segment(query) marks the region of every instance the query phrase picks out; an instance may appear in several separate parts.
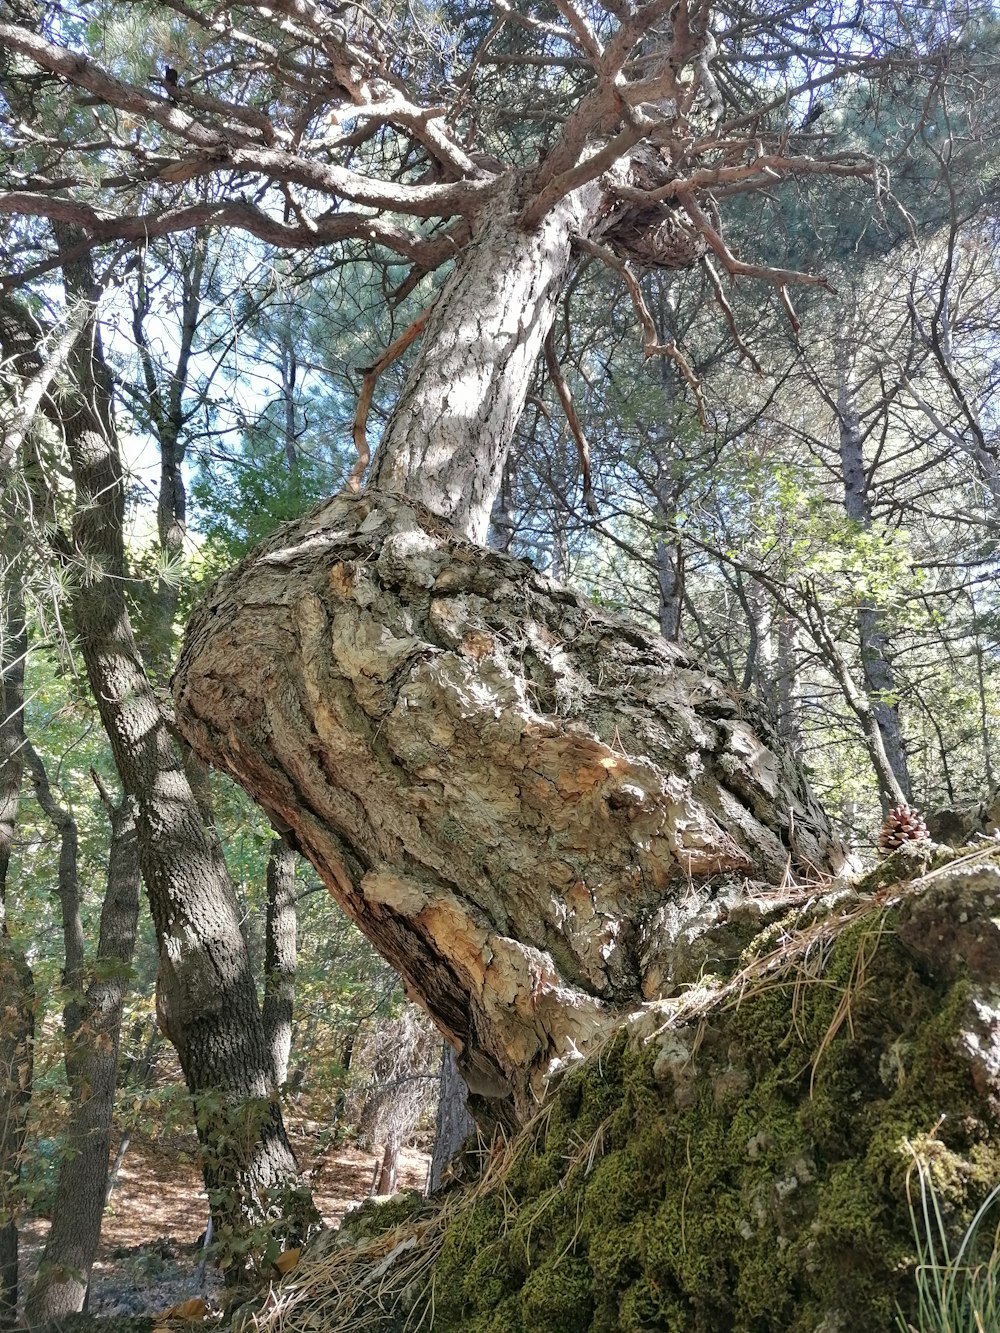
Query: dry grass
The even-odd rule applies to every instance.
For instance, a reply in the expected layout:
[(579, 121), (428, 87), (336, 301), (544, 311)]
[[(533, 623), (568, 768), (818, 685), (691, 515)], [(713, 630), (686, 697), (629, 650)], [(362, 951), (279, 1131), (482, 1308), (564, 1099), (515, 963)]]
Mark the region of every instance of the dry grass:
[[(482, 1197), (495, 1192), (509, 1225), (520, 1209), (506, 1187), (506, 1178), (522, 1150), (544, 1133), (553, 1104), (550, 1100), (512, 1141), (484, 1152), (486, 1167), (476, 1185), (451, 1192), (432, 1216), (408, 1221), (375, 1238), (335, 1247), (313, 1260), (307, 1255), (292, 1275), (270, 1292), (265, 1307), (248, 1318), (260, 1333), (316, 1333), (348, 1329), (355, 1333), (375, 1329), (391, 1319), (408, 1333), (431, 1328), (434, 1314), (434, 1267), (450, 1223)], [(645, 1005), (630, 1017), (633, 1039), (645, 1043), (674, 1027), (704, 1023), (711, 1011), (738, 1005), (774, 987), (792, 989), (792, 1023), (797, 1022), (806, 986), (841, 984), (842, 993), (832, 1020), (811, 1062), (813, 1078), (824, 1053), (843, 1026), (853, 1031), (853, 1006), (868, 980), (869, 969), (885, 930), (888, 909), (947, 872), (996, 857), (996, 845), (984, 845), (939, 869), (919, 874), (867, 896), (822, 881), (791, 893), (784, 887), (773, 894), (789, 905), (788, 924), (770, 949), (751, 959), (731, 979), (692, 987), (681, 996)], [(870, 924), (859, 936), (856, 954), (847, 984), (833, 982), (824, 975), (833, 945), (845, 931), (863, 921)], [(588, 1174), (604, 1152), (604, 1124), (567, 1156), (564, 1184), (579, 1169)], [(588, 1051), (588, 1059), (595, 1060), (617, 1034), (613, 1029)], [(535, 1221), (540, 1219), (553, 1195), (538, 1200)]]

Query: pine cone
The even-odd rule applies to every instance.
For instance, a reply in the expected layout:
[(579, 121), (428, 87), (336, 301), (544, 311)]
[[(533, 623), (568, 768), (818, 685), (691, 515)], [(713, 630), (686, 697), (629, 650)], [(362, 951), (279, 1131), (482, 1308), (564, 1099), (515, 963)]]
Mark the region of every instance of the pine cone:
[(902, 803), (893, 808), (886, 816), (879, 835), (879, 847), (886, 852), (894, 851), (907, 842), (929, 840), (930, 835), (924, 819), (915, 807)]

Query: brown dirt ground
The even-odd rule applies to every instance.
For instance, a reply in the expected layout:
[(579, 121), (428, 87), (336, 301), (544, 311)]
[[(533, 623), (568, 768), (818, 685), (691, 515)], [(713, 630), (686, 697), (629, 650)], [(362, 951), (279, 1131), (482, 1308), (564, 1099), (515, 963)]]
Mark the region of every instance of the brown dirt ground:
[[(92, 1274), (90, 1308), (95, 1313), (161, 1313), (174, 1303), (200, 1293), (209, 1301), (220, 1294), (218, 1277), (209, 1270), (203, 1287), (198, 1287), (199, 1240), (207, 1223), (208, 1207), (197, 1163), (196, 1137), (176, 1134), (158, 1140), (134, 1139), (127, 1152), (103, 1223), (100, 1251)], [(299, 1135), (294, 1145), (312, 1186), (315, 1202), (328, 1227), (339, 1224), (349, 1203), (367, 1198), (381, 1155), (350, 1147), (332, 1146), (313, 1157), (306, 1135)], [(22, 1291), (26, 1289), (43, 1245), (49, 1222), (38, 1218), (28, 1220), (22, 1230)], [(401, 1152), (399, 1187), (424, 1190), (429, 1160), (428, 1154), (413, 1149)]]

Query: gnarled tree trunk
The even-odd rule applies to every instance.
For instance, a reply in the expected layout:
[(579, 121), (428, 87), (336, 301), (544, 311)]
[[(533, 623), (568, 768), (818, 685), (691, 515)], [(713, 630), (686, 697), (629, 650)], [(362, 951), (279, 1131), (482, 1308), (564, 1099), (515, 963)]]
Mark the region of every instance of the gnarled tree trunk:
[(400, 973), (459, 1053), (459, 1066), (472, 1094), (514, 1101), (507, 1118), (527, 1115), (553, 1069), (649, 999), (720, 964), (740, 943), (730, 921), (742, 912), (759, 924), (760, 909), (744, 892), (747, 877), (780, 884), (790, 867), (826, 870), (837, 853), (824, 817), (757, 710), (671, 644), (591, 606), (519, 562), (462, 539), (482, 539), (533, 363), (570, 266), (572, 235), (596, 222), (600, 193), (569, 197), (533, 233), (495, 215), (486, 221), (441, 293), (365, 494), (334, 499), (278, 533), (218, 584), (193, 619), (174, 683), (179, 723), (196, 752), (244, 785), (315, 866), (338, 901)]
[[(824, 818), (757, 712), (673, 645), (596, 609), (516, 561), (460, 540), (422, 505), (378, 493), (336, 499), (277, 536), (220, 583), (195, 616), (176, 680), (178, 708), (194, 749), (241, 781), (316, 867), (339, 902), (396, 968), (462, 1054), (459, 1063), (473, 1093), (514, 1096), (522, 1114), (552, 1064), (620, 1020), (623, 1012), (715, 963), (722, 940), (712, 943), (712, 927), (742, 907), (747, 876), (779, 884), (790, 863), (808, 871), (829, 868), (833, 847)], [(702, 943), (687, 948), (684, 937), (701, 932)]]

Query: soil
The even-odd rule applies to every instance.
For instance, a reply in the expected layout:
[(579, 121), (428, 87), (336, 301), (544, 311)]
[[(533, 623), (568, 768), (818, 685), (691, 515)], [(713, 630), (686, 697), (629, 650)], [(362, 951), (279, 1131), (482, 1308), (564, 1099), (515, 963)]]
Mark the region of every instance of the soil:
[[(222, 1282), (210, 1265), (202, 1266), (201, 1242), (208, 1219), (208, 1206), (197, 1164), (196, 1137), (176, 1134), (155, 1140), (135, 1138), (127, 1151), (103, 1222), (101, 1245), (92, 1274), (88, 1308), (93, 1315), (162, 1314), (172, 1306), (193, 1296), (202, 1296), (211, 1307), (221, 1300)], [(313, 1190), (315, 1203), (328, 1227), (339, 1225), (348, 1206), (369, 1196), (382, 1154), (333, 1144), (319, 1151), (310, 1151), (316, 1139), (303, 1133), (294, 1144)], [(26, 1291), (44, 1243), (49, 1221), (37, 1217), (26, 1221), (21, 1232), (21, 1291)], [(404, 1149), (400, 1155), (399, 1188), (424, 1189), (430, 1157), (422, 1151)]]

